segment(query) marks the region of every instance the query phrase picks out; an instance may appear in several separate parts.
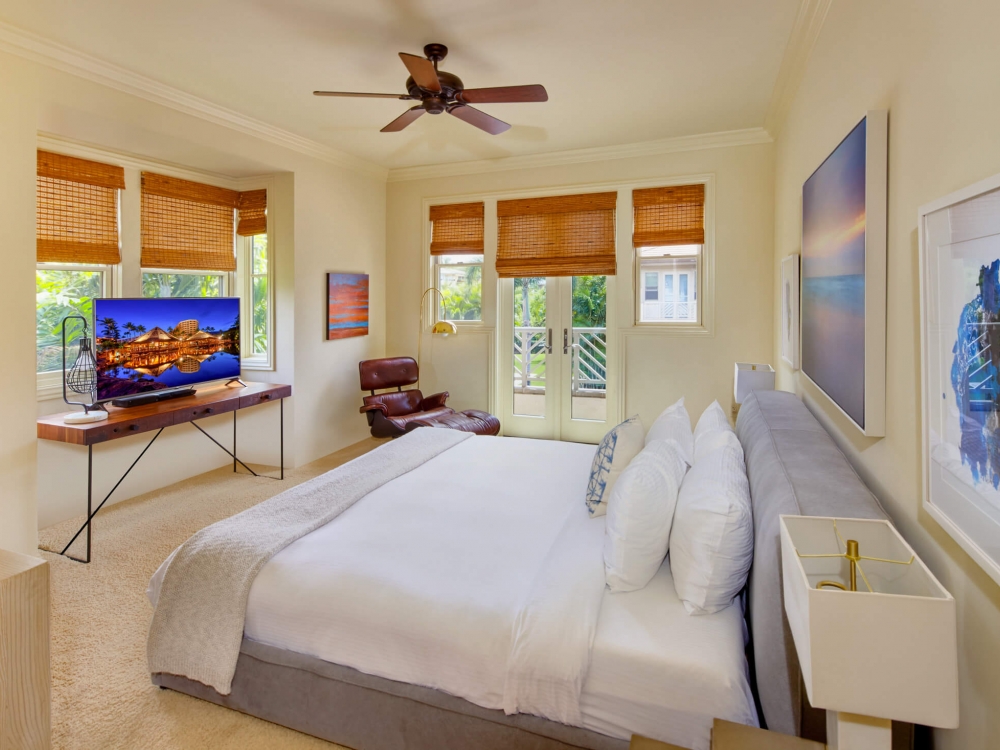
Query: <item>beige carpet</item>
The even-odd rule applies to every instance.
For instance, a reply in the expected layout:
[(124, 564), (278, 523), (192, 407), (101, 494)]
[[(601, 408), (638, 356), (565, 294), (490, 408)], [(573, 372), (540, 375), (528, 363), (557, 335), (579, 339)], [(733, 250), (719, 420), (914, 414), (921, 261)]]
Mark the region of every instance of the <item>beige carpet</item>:
[[(152, 685), (146, 668), (145, 641), (152, 610), (144, 594), (148, 581), (165, 557), (196, 531), (371, 450), (381, 442), (371, 438), (299, 469), (287, 471), (283, 482), (220, 469), (103, 509), (94, 521), (93, 562), (87, 566), (50, 553), (40, 553), (51, 563), (52, 593), (53, 748), (133, 748), (175, 750), (198, 748), (266, 749), (281, 748), (333, 748), (337, 746), (249, 716)], [(41, 531), (41, 546), (60, 549), (85, 520), (82, 516)], [(85, 551), (78, 540), (70, 552), (81, 557)]]

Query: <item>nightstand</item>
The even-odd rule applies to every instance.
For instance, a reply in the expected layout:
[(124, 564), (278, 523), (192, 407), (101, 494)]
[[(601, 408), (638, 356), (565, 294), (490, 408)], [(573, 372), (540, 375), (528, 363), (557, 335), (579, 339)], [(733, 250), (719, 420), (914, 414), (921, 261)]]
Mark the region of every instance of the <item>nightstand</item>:
[[(826, 744), (721, 720), (715, 719), (712, 732), (712, 750), (826, 750)], [(678, 746), (654, 740), (633, 734), (630, 745), (630, 750), (687, 750)]]

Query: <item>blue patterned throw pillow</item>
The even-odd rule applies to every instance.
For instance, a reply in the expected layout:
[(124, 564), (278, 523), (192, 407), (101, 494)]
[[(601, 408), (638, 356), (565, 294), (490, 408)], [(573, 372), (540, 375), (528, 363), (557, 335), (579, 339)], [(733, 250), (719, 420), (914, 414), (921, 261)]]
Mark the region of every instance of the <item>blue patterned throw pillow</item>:
[(605, 515), (612, 488), (618, 477), (631, 460), (643, 449), (645, 432), (637, 414), (610, 430), (604, 437), (595, 454), (593, 461), (585, 499), (590, 516), (600, 516)]

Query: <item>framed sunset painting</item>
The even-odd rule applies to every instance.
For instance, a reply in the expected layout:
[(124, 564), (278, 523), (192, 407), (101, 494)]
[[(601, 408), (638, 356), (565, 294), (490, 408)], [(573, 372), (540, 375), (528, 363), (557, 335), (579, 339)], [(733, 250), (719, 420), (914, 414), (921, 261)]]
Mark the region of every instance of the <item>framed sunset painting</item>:
[(801, 282), (801, 335), (800, 366), (803, 373), (865, 436), (885, 436), (886, 206), (887, 152), (887, 111), (869, 111), (807, 180), (803, 187)]
[(369, 309), (369, 278), (368, 274), (346, 273), (327, 273), (328, 318), (326, 339), (331, 340), (368, 335)]

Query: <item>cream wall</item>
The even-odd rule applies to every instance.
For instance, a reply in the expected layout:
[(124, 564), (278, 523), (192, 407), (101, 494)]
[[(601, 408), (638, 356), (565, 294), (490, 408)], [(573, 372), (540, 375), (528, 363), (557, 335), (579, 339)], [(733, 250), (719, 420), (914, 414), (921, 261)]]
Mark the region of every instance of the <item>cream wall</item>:
[[(889, 109), (887, 427), (885, 439), (865, 439), (812, 387), (782, 363), (777, 377), (780, 388), (798, 391), (833, 433), (908, 540), (957, 599), (959, 623), (961, 727), (956, 731), (935, 730), (934, 747), (940, 749), (996, 748), (1000, 722), (1000, 589), (921, 508), (920, 375), (917, 209), (920, 205), (1000, 171), (1000, 141), (995, 133), (1000, 114), (997, 80), (1000, 52), (995, 33), (1000, 26), (1000, 5), (990, 0), (963, 0), (959, 2), (841, 0), (833, 4), (776, 146), (776, 234), (774, 272), (778, 279), (780, 259), (800, 249), (801, 187), (807, 177), (868, 109)], [(774, 331), (778, 332), (776, 295)]]
[[(694, 417), (716, 398), (728, 410), (732, 401), (733, 364), (736, 360), (773, 361), (773, 280), (769, 269), (773, 253), (773, 145), (767, 143), (559, 166), (389, 183), (387, 194), (387, 355), (416, 355), (417, 318), (427, 255), (423, 247), (423, 199), (446, 196), (474, 198), (489, 193), (630, 182), (713, 174), (715, 183), (715, 324), (713, 336), (638, 332), (632, 324), (633, 314), (631, 245), (619, 246), (619, 272), (615, 287), (615, 306), (624, 356), (624, 409), (627, 414), (638, 413), (647, 425), (670, 403), (684, 395)], [(490, 348), (495, 340), (496, 289), (484, 288), (484, 327), (442, 341), (425, 335), (422, 384), (424, 391), (449, 390), (454, 408), (488, 408), (491, 383)], [(618, 220), (631, 222), (627, 214)]]
[[(0, 441), (0, 475), (5, 492), (0, 497), (0, 546), (30, 552), (36, 545), (36, 516), (42, 526), (82, 512), (85, 507), (86, 450), (35, 441), (35, 415), (62, 410), (61, 401), (36, 401), (33, 344), (33, 308), (35, 153), (38, 132), (234, 179), (268, 174), (276, 295), (276, 370), (244, 372), (246, 379), (294, 384), (294, 397), (285, 403), (285, 465), (299, 465), (364, 438), (368, 430), (357, 409), (356, 361), (384, 352), (385, 175), (350, 169), (69, 74), (0, 53), (0, 211), (4, 212), (6, 272), (0, 277), (0, 302), (5, 322), (5, 356), (0, 362), (7, 405)], [(187, 425), (165, 431), (114, 496), (117, 501), (232, 462), (226, 455)], [(324, 341), (325, 271), (356, 270), (371, 274), (372, 308), (369, 336), (344, 342)], [(241, 459), (278, 465), (278, 406), (268, 405), (240, 413), (239, 439)], [(140, 451), (152, 433), (95, 448), (95, 494), (100, 500)], [(232, 420), (222, 416), (203, 425), (226, 446), (232, 441)], [(129, 184), (122, 201), (137, 200), (137, 187)], [(123, 240), (129, 242), (128, 227), (123, 227)]]
[(4, 322), (4, 354), (0, 359), (0, 381), (4, 403), (0, 434), (0, 547), (26, 553), (34, 552), (36, 523), (35, 426), (34, 280), (35, 204), (33, 183), (36, 166), (34, 151), (36, 86), (33, 66), (0, 54), (0, 153), (0, 226), (4, 226), (4, 273), (0, 275), (0, 317)]

